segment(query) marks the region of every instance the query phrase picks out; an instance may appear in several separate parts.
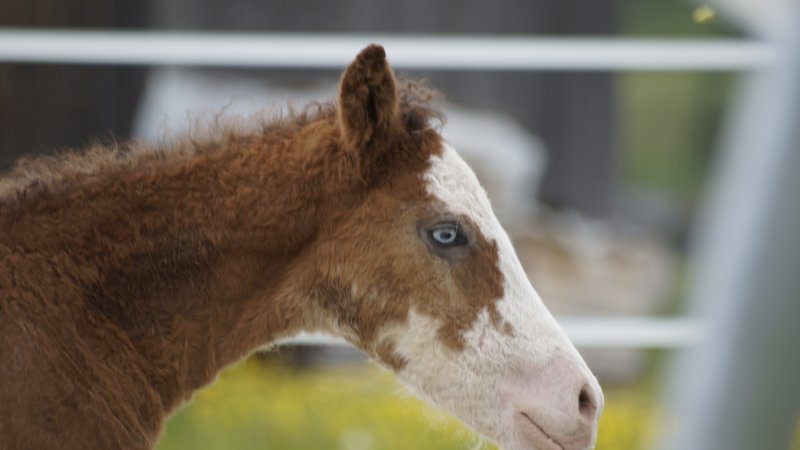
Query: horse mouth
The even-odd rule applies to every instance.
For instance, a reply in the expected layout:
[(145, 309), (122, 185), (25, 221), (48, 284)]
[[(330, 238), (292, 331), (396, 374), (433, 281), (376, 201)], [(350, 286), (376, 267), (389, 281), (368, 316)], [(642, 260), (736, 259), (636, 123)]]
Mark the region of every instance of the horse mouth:
[(520, 413), (532, 427), (528, 427), (530, 431), (528, 434), (532, 435), (538, 445), (544, 445), (544, 449), (560, 450), (564, 450), (564, 447), (554, 439), (524, 411)]

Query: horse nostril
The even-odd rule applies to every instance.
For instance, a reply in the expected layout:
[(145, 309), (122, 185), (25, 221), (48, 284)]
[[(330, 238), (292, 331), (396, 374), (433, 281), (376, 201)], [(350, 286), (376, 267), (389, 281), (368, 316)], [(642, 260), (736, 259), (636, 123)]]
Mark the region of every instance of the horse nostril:
[(594, 420), (596, 416), (597, 406), (596, 394), (589, 384), (585, 384), (582, 388), (579, 394), (578, 403), (580, 414), (584, 417), (590, 420)]

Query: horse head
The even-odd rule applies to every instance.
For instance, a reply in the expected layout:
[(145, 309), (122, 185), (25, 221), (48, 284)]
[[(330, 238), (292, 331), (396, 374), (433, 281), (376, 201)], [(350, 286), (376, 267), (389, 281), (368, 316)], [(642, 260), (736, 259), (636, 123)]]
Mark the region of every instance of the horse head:
[(372, 45), (363, 50), (342, 75), (337, 110), (338, 156), (356, 168), (361, 194), (335, 219), (321, 228), (309, 258), (314, 261), (315, 274), (307, 289), (329, 332), (337, 333), (397, 375), (414, 393), (456, 415), (474, 429), (508, 449), (582, 449), (592, 447), (604, 399), (598, 382), (532, 287), (507, 235), (494, 214), (486, 194), (472, 170), (429, 122), (437, 114), (426, 105), (424, 97), (398, 85), (381, 46)]

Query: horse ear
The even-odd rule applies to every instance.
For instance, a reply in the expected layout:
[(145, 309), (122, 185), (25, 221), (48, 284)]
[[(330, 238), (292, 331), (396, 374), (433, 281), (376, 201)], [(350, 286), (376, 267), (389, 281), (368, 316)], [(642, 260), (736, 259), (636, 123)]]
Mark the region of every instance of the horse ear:
[(359, 150), (365, 149), (387, 132), (398, 115), (397, 110), (397, 89), (393, 73), (386, 60), (384, 48), (379, 45), (372, 44), (361, 51), (345, 71), (341, 79), (339, 97), (339, 118), (343, 140), (348, 148)]

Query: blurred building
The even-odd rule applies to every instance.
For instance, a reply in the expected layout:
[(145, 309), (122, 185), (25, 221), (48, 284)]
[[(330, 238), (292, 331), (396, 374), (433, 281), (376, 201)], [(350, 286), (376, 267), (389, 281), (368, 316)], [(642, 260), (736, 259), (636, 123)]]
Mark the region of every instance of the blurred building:
[[(548, 35), (613, 34), (615, 9), (611, 0), (588, 2), (573, 0), (558, 2), (513, 0), (498, 5), (474, 0), (465, 2), (412, 0), (404, 2), (357, 0), (331, 2), (320, 0), (301, 2), (236, 0), (225, 2), (173, 0), (142, 2), (101, 2), (94, 0), (64, 3), (53, 0), (33, 0), (29, 2), (6, 2), (0, 6), (0, 26), (75, 28), (144, 28), (215, 31), (491, 34), (544, 34)], [(437, 72), (423, 74), (452, 101), (476, 107), (501, 109), (540, 137), (548, 154), (548, 165), (541, 188), (541, 199), (549, 204), (604, 217), (611, 211), (614, 189), (613, 94), (610, 74), (595, 73)], [(131, 132), (132, 121), (145, 80), (146, 69), (92, 66), (4, 65), (0, 67), (0, 114), (4, 130), (0, 137), (0, 169), (8, 168), (14, 159), (23, 154), (48, 152), (65, 147), (79, 147), (94, 139), (127, 138)], [(335, 78), (339, 73), (283, 71), (257, 72), (266, 79), (295, 83), (323, 77)]]

